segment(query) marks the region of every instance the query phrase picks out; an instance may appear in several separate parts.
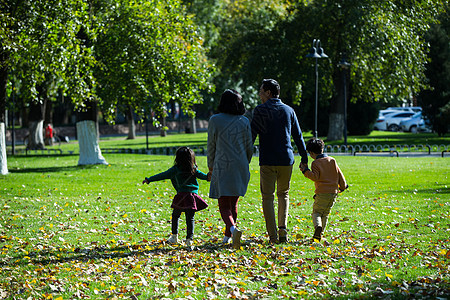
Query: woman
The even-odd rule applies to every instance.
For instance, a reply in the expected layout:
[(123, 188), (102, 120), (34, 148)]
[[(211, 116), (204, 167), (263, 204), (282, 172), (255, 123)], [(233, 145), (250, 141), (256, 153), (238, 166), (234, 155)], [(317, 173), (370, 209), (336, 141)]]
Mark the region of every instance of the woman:
[(248, 119), (243, 116), (245, 110), (241, 95), (234, 90), (227, 89), (222, 95), (218, 109), (219, 113), (211, 117), (208, 126), (208, 140), (207, 151), (209, 172), (211, 173), (210, 198), (218, 199), (219, 209), (222, 218), (226, 226), (225, 235), (223, 242), (228, 243), (232, 238), (234, 248), (239, 249), (242, 232), (236, 228), (237, 213), (237, 204), (239, 197), (245, 195), (250, 177), (249, 164), (251, 160), (253, 147), (250, 123)]

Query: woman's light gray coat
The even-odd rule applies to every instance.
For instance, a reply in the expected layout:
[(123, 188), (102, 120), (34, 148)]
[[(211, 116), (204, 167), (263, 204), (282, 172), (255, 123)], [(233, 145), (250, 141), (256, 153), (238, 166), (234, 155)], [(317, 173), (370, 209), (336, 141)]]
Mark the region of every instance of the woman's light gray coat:
[(222, 196), (244, 196), (247, 190), (248, 183), (250, 178), (249, 165), (253, 151), (252, 137), (250, 124), (248, 119), (245, 116), (220, 113), (211, 117), (208, 126), (208, 136), (207, 151), (208, 169), (213, 169), (210, 187), (210, 193), (209, 197), (217, 199)]

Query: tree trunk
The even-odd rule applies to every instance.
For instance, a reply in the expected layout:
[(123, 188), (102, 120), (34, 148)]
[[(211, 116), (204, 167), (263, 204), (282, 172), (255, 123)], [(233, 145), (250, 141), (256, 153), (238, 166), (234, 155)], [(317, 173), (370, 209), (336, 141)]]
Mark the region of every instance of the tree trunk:
[(196, 119), (194, 116), (191, 120), (192, 128), (191, 126), (192, 130), (191, 133), (196, 134), (197, 132), (196, 123)]
[(45, 109), (47, 99), (45, 90), (39, 87), (39, 99), (42, 99), (42, 102), (37, 103), (33, 101), (30, 103), (29, 118), (29, 133), (27, 149), (36, 150), (45, 149), (44, 140), (44, 135), (43, 128)]
[(334, 113), (330, 113), (329, 118), (329, 126), (327, 139), (330, 141), (340, 140), (343, 139), (344, 121), (344, 114)]
[(2, 175), (6, 175), (8, 172), (7, 166), (6, 143), (5, 139), (6, 133), (6, 126), (5, 122), (6, 118), (6, 93), (8, 73), (7, 61), (7, 57), (8, 57), (7, 53), (3, 51), (0, 42), (0, 170)]
[(129, 106), (128, 109), (127, 113), (128, 129), (128, 135), (127, 139), (135, 139), (136, 137), (136, 129), (135, 122), (133, 114), (133, 110), (131, 106)]
[(343, 140), (343, 135), (345, 119), (344, 118), (345, 108), (344, 87), (344, 83), (342, 75), (343, 70), (338, 70), (334, 76), (334, 85), (337, 92), (337, 96), (331, 101), (330, 107), (329, 122), (329, 126), (327, 140), (332, 141), (339, 140)]
[(160, 136), (162, 137), (166, 137), (167, 135), (166, 121), (166, 117), (164, 116), (163, 118), (162, 116), (161, 123)]
[(40, 121), (30, 121), (29, 124), (29, 132), (27, 149), (30, 150), (38, 150), (45, 149), (44, 143), (43, 132), (43, 125), (44, 121), (42, 120), (38, 120)]
[(53, 127), (53, 102), (51, 101), (47, 101), (46, 104), (45, 108), (44, 121), (44, 125), (52, 124)]
[(6, 142), (5, 138), (6, 132), (5, 124), (4, 122), (0, 122), (0, 169), (0, 173), (1, 175), (5, 175), (8, 174), (7, 162), (6, 147)]
[(101, 150), (99, 146), (99, 137), (98, 126), (97, 111), (96, 102), (88, 102), (87, 105), (87, 110), (78, 114), (78, 121), (76, 125), (79, 148), (80, 154), (79, 158), (78, 165), (108, 164), (105, 159), (102, 155)]

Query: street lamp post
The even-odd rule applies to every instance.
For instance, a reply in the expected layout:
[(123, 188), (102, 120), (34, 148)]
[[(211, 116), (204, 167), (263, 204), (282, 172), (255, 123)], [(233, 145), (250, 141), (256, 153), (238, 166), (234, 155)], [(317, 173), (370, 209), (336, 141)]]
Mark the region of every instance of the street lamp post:
[(345, 70), (349, 69), (351, 64), (346, 60), (345, 56), (343, 56), (341, 60), (338, 64), (338, 65), (342, 70), (343, 82), (344, 102), (344, 143), (347, 149), (347, 93), (346, 74)]
[(313, 134), (315, 138), (318, 138), (318, 131), (317, 127), (318, 117), (318, 59), (321, 58), (325, 58), (329, 57), (324, 53), (324, 51), (322, 47), (320, 47), (320, 40), (313, 39), (313, 44), (311, 50), (310, 48), (310, 53), (305, 57), (310, 58), (315, 58), (315, 121), (314, 134)]

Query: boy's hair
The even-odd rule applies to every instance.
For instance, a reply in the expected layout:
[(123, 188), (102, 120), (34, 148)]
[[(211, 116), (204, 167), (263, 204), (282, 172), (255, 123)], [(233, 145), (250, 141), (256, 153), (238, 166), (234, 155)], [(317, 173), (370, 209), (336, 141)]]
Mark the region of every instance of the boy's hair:
[(225, 113), (235, 115), (243, 115), (245, 112), (245, 108), (243, 103), (242, 96), (236, 91), (232, 89), (226, 89), (221, 96), (220, 103), (218, 107), (218, 111), (221, 113)]
[(323, 140), (314, 138), (309, 139), (306, 144), (306, 149), (308, 152), (312, 152), (316, 154), (322, 154), (324, 149), (325, 144), (324, 144)]
[(195, 153), (189, 148), (184, 146), (177, 149), (174, 164), (183, 172), (189, 173), (193, 175), (194, 175), (197, 168), (195, 157)]
[(264, 91), (265, 91), (269, 90), (274, 98), (278, 98), (280, 94), (280, 86), (276, 80), (272, 79), (263, 79), (262, 83), (262, 87)]

